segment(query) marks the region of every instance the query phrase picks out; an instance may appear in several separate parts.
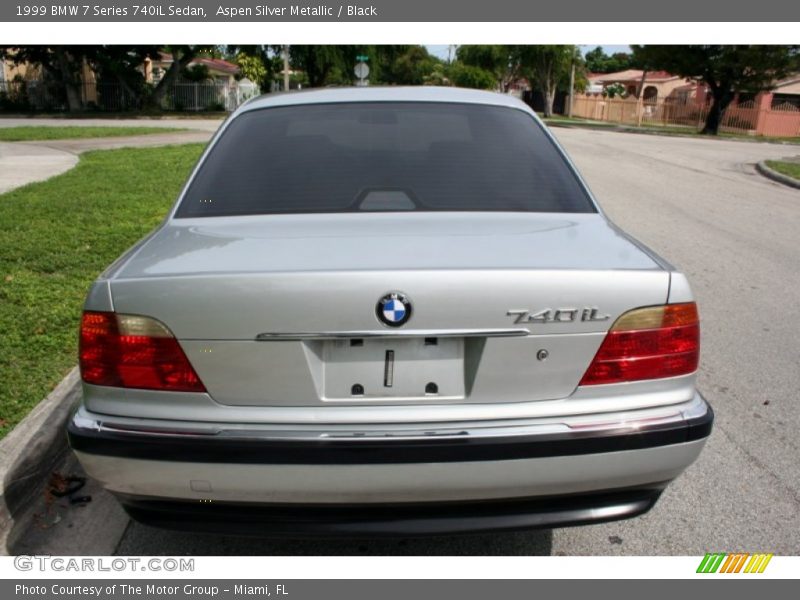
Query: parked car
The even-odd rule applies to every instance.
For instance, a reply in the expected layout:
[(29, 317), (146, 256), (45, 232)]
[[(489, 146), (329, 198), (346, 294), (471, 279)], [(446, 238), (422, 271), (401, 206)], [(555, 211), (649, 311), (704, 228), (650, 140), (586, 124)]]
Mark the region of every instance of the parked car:
[(69, 441), (87, 472), (115, 494), (135, 519), (158, 526), (256, 534), (423, 534), (547, 527), (633, 517), (650, 510), (667, 484), (697, 458), (712, 428), (712, 411), (695, 386), (700, 341), (697, 309), (685, 275), (608, 221), (558, 143), (526, 105), (510, 96), (469, 90), (421, 87), (336, 89), (264, 96), (241, 107), (216, 133), (163, 224), (110, 266), (90, 288), (79, 334), (84, 398), (69, 425)]

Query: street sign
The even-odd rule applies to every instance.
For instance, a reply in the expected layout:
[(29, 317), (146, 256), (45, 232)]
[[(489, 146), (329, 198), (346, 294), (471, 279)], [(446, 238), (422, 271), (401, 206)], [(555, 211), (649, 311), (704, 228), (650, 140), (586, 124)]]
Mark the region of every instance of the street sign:
[(356, 76), (361, 80), (365, 80), (368, 76), (370, 71), (368, 65), (364, 62), (360, 62), (355, 65), (354, 71)]

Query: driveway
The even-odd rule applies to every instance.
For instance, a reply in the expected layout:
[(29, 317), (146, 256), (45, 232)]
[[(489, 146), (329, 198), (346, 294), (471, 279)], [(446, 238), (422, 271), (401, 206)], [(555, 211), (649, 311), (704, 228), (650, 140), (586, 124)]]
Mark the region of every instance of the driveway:
[[(698, 299), (704, 328), (699, 386), (716, 410), (716, 428), (700, 460), (667, 489), (658, 505), (646, 516), (628, 521), (566, 529), (453, 538), (311, 541), (266, 540), (167, 532), (129, 522), (115, 550), (121, 554), (345, 554), (540, 554), (699, 555), (711, 550), (800, 554), (800, 445), (797, 434), (800, 424), (800, 302), (800, 192), (761, 177), (752, 165), (759, 160), (797, 154), (797, 146), (655, 136), (573, 129), (554, 129), (556, 135), (566, 147), (610, 217), (688, 274)], [(46, 553), (46, 544), (25, 549)]]

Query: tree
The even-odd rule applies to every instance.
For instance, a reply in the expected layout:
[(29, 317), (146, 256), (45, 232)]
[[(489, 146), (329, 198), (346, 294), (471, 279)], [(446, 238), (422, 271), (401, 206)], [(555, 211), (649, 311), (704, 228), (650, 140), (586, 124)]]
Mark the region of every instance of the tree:
[(333, 83), (339, 83), (344, 73), (346, 66), (348, 51), (347, 47), (334, 45), (291, 45), (289, 49), (290, 61), (293, 68), (303, 71), (307, 78), (310, 87), (320, 87)]
[[(87, 68), (94, 72), (97, 83), (117, 83), (133, 101), (134, 106), (141, 106), (144, 97), (154, 106), (159, 107), (166, 91), (186, 71), (189, 64), (200, 54), (219, 52), (216, 46), (170, 46), (162, 49), (173, 54), (173, 63), (148, 97), (149, 88), (145, 83), (142, 64), (149, 57), (154, 59), (162, 48), (156, 45), (91, 45), (85, 46), (72, 45), (68, 46), (32, 46), (3, 48), (0, 56), (17, 64), (27, 63), (40, 67), (43, 75), (60, 93), (65, 100), (69, 111), (85, 110), (83, 87), (86, 83), (84, 76)], [(101, 96), (106, 88), (98, 85), (98, 92)], [(193, 74), (202, 79), (203, 72), (198, 71)]]
[(578, 64), (581, 60), (579, 49), (574, 45), (534, 45), (522, 47), (521, 56), (521, 70), (528, 78), (532, 87), (538, 87), (542, 91), (544, 98), (544, 117), (550, 117), (553, 113), (553, 105), (558, 85), (568, 77), (573, 64)]
[(56, 84), (64, 93), (68, 110), (72, 112), (84, 110), (83, 96), (81, 88), (82, 84), (82, 71), (88, 54), (91, 50), (92, 46), (27, 46), (7, 48), (4, 51), (5, 58), (18, 65), (26, 63), (38, 66), (42, 69), (44, 76)]
[[(134, 106), (139, 106), (145, 91), (145, 83), (144, 74), (141, 68), (144, 61), (149, 57), (157, 55), (159, 46), (141, 45), (134, 46), (104, 45), (91, 47), (91, 49), (87, 54), (86, 60), (96, 76), (98, 83), (113, 83), (119, 85), (133, 101)], [(98, 89), (99, 95), (103, 93), (104, 87)]]
[(611, 73), (621, 71), (632, 68), (632, 58), (630, 54), (622, 52), (615, 53), (611, 56), (607, 55), (602, 47), (599, 46), (586, 53), (585, 57), (586, 69), (592, 73)]
[(263, 60), (258, 56), (253, 56), (244, 52), (240, 52), (235, 56), (235, 61), (239, 69), (240, 78), (244, 78), (250, 80), (263, 89), (267, 80), (268, 70)]
[(189, 82), (200, 83), (207, 81), (211, 78), (210, 71), (207, 65), (203, 64), (195, 64), (187, 67), (182, 71), (181, 76)]
[(504, 92), (508, 91), (511, 84), (521, 77), (521, 55), (525, 46), (507, 45), (463, 45), (458, 47), (456, 54), (456, 61), (471, 67), (476, 67), (491, 74), (495, 79), (495, 87)]
[(418, 85), (422, 83), (422, 77), (430, 67), (428, 63), (431, 58), (424, 46), (402, 45), (353, 46), (352, 62), (347, 65), (347, 74), (351, 78), (356, 60), (356, 56), (364, 54), (370, 58), (368, 62), (370, 70), (369, 81), (374, 84), (395, 85)]
[(387, 83), (402, 85), (422, 85), (431, 77), (440, 61), (428, 53), (427, 49), (422, 46), (410, 46), (403, 53), (396, 57), (388, 67)]
[(623, 98), (627, 95), (627, 90), (624, 84), (617, 82), (609, 84), (605, 87), (603, 91), (603, 95), (612, 98), (618, 97)]
[(177, 81), (179, 77), (196, 57), (202, 53), (214, 51), (216, 47), (212, 46), (186, 45), (173, 45), (165, 48), (167, 52), (172, 54), (173, 61), (159, 82), (158, 82), (149, 98), (149, 103), (155, 107), (160, 107), (167, 90)]
[(774, 83), (800, 68), (800, 45), (788, 46), (728, 45), (642, 46), (632, 46), (634, 60), (651, 68), (664, 70), (676, 75), (701, 81), (707, 85), (711, 94), (712, 102), (701, 134), (717, 135), (726, 110), (738, 92), (756, 93), (773, 88)]
[(258, 85), (263, 93), (271, 91), (273, 79), (283, 68), (281, 53), (282, 47), (277, 45), (228, 45), (225, 49), (225, 58), (236, 63), (240, 70), (238, 78), (246, 78)]
[(455, 86), (467, 88), (486, 89), (490, 90), (496, 88), (496, 80), (493, 73), (480, 67), (466, 64), (457, 61), (452, 64), (448, 70), (448, 78)]
[(425, 75), (432, 71), (436, 59), (430, 56), (424, 47), (407, 45), (292, 45), (289, 50), (292, 67), (305, 73), (309, 87), (319, 87), (327, 85), (352, 85), (354, 78), (353, 69), (358, 60), (358, 56), (367, 56), (370, 71), (368, 80), (374, 84), (402, 84), (415, 85), (423, 83)]
[(446, 74), (451, 65), (442, 61), (440, 61), (434, 64), (433, 69), (427, 76), (426, 74), (423, 85), (438, 86), (449, 86), (453, 84)]

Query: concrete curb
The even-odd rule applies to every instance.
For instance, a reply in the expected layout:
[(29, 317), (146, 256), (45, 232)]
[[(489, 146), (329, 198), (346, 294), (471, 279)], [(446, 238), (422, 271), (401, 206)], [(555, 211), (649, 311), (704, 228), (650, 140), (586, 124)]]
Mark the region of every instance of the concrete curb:
[(780, 173), (770, 168), (765, 161), (761, 161), (756, 164), (756, 170), (760, 172), (764, 176), (777, 182), (800, 190), (800, 180), (788, 176)]
[(81, 397), (80, 376), (76, 366), (44, 400), (39, 403), (0, 443), (0, 554), (8, 554), (22, 527), (17, 527), (26, 510), (43, 490), (48, 481), (50, 472), (61, 462), (68, 451), (65, 427), (73, 405)]

